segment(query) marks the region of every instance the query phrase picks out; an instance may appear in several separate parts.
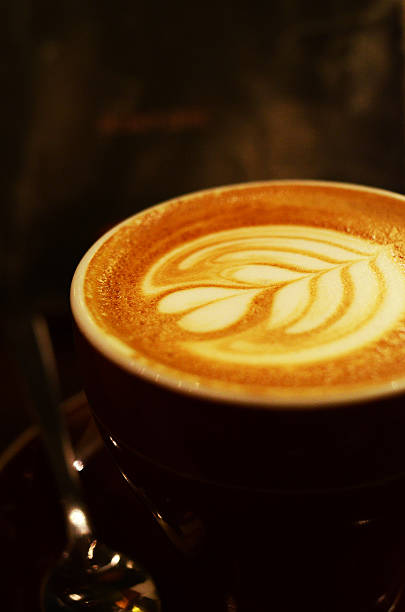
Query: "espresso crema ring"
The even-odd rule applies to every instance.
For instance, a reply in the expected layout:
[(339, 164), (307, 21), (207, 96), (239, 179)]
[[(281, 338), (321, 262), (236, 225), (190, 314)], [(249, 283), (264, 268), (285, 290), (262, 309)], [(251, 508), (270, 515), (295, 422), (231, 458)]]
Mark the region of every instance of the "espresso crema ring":
[(82, 329), (102, 352), (130, 371), (177, 388), (244, 395), (249, 398), (279, 398), (287, 403), (298, 398), (362, 397), (366, 394), (395, 392), (405, 387), (405, 197), (380, 190), (334, 183), (280, 181), (233, 186), (199, 192), (160, 204), (129, 218), (99, 240), (84, 258), (72, 286), (79, 299), (72, 300)]

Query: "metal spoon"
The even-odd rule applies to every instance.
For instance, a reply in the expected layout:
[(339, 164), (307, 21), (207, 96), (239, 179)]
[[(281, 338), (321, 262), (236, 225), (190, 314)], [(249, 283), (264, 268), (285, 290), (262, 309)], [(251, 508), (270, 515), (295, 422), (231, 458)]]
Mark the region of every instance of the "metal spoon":
[(30, 393), (36, 407), (44, 440), (58, 487), (67, 527), (67, 546), (56, 566), (51, 569), (42, 587), (41, 603), (43, 612), (91, 610), (95, 612), (121, 612), (126, 609), (135, 612), (159, 612), (161, 608), (160, 599), (153, 579), (136, 561), (121, 553), (110, 549), (97, 538), (92, 527), (89, 512), (83, 499), (78, 475), (73, 465), (74, 457), (72, 446), (59, 406), (59, 386), (53, 350), (46, 322), (42, 317), (18, 317), (14, 320), (13, 331), (14, 341), (18, 343), (19, 357), (24, 359), (24, 368), (30, 388)]

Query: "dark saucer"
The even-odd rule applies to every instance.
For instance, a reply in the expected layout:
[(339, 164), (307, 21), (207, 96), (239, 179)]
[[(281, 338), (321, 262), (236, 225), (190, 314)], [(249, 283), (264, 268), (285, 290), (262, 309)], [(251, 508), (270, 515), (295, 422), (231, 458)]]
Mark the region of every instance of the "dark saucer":
[[(129, 492), (103, 444), (91, 416), (84, 395), (77, 395), (64, 405), (78, 460), (77, 464), (98, 534), (109, 546), (135, 556), (151, 571), (159, 586), (166, 612), (230, 611), (234, 608), (221, 588), (221, 580), (206, 560), (186, 560), (179, 555), (160, 530), (149, 511), (133, 496), (129, 498)], [(47, 568), (58, 559), (64, 544), (64, 526), (57, 494), (37, 428), (33, 427), (23, 433), (0, 457), (0, 565), (1, 609), (10, 612), (35, 612), (40, 610), (39, 601), (40, 586)]]

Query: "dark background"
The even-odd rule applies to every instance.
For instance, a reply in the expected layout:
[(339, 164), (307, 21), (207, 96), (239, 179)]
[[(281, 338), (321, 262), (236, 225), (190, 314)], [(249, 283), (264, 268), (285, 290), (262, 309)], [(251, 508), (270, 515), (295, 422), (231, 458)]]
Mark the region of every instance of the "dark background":
[(195, 189), (248, 180), (287, 178), (311, 178), (357, 182), (404, 192), (404, 115), (402, 6), (400, 0), (340, 0), (301, 2), (294, 0), (186, 3), (182, 2), (86, 1), (8, 0), (0, 6), (1, 147), (0, 151), (1, 225), (4, 311), (0, 351), (0, 365), (2, 394), (0, 450), (32, 420), (30, 401), (24, 391), (24, 368), (14, 363), (6, 313), (13, 308), (11, 297), (17, 295), (29, 311), (39, 311), (47, 317), (55, 347), (64, 398), (81, 389), (74, 353), (69, 310), (69, 283), (79, 259), (95, 239), (113, 223), (149, 205)]

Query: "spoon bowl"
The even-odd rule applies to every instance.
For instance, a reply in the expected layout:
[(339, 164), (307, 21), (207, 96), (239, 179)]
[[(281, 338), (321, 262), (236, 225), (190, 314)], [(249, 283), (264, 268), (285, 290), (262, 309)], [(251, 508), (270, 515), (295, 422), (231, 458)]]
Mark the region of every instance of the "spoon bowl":
[(42, 600), (42, 605), (44, 612), (57, 611), (77, 611), (86, 608), (99, 612), (107, 612), (129, 610), (133, 612), (159, 612), (161, 609), (159, 597), (154, 583), (147, 572), (136, 562), (123, 553), (113, 551), (97, 540), (85, 536), (81, 539), (77, 539), (71, 549), (64, 552), (59, 562), (49, 573), (43, 585)]

